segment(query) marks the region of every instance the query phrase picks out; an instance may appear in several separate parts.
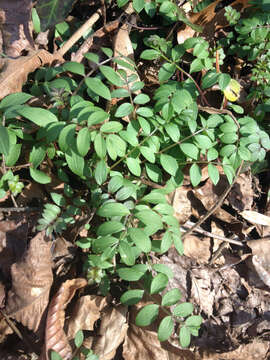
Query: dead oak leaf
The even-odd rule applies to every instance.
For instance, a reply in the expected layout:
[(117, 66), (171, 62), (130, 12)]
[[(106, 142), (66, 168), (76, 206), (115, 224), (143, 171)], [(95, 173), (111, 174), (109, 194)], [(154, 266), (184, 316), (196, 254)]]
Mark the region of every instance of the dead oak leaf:
[(20, 57), (15, 59), (11, 59), (9, 58), (2, 60), (3, 64), (2, 70), (0, 74), (0, 99), (12, 93), (21, 92), (23, 84), (25, 83), (29, 74), (37, 69), (42, 66), (47, 64), (51, 64), (57, 57), (57, 55), (53, 55), (45, 50), (39, 50), (37, 51), (30, 51), (29, 55)]
[(31, 240), (29, 248), (21, 261), (13, 264), (11, 267), (12, 287), (8, 294), (7, 305), (5, 310), (6, 314), (20, 322), (31, 330), (37, 331), (41, 320), (48, 303), (49, 293), (53, 279), (51, 255), (51, 246), (50, 242), (46, 241), (44, 232), (40, 232)]
[(86, 295), (88, 296), (83, 296), (77, 301), (68, 324), (68, 338), (73, 339), (79, 330), (86, 330), (90, 331), (94, 330), (94, 325), (96, 321), (100, 318), (102, 309), (107, 305), (107, 300), (105, 297), (94, 295)]
[(105, 360), (109, 360), (114, 359), (114, 357), (118, 348), (123, 341), (125, 337), (127, 332), (128, 326), (126, 318), (127, 312), (127, 306), (120, 305), (113, 308), (106, 308), (103, 313), (99, 332), (99, 336), (95, 338), (92, 347), (94, 353), (98, 355), (100, 359)]

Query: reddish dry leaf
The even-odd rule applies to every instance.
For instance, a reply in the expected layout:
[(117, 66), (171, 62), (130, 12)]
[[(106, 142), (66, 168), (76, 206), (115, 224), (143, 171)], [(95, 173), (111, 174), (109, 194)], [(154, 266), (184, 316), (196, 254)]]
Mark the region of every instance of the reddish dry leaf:
[(74, 309), (68, 324), (68, 338), (73, 339), (76, 333), (80, 330), (87, 330), (89, 331), (94, 330), (94, 325), (96, 321), (100, 318), (102, 309), (107, 305), (107, 300), (105, 297), (94, 295), (82, 296), (77, 302)]
[(95, 338), (93, 343), (92, 348), (95, 354), (99, 356), (101, 360), (109, 360), (113, 359), (115, 355), (118, 348), (123, 341), (126, 335), (128, 327), (126, 320), (127, 311), (127, 307), (120, 305), (113, 308), (105, 308), (102, 318), (99, 332), (99, 336)]
[(76, 291), (77, 290), (87, 285), (87, 281), (82, 278), (68, 280), (62, 284), (59, 290), (54, 297), (50, 303), (47, 316), (46, 324), (45, 345), (40, 360), (48, 360), (48, 351), (53, 350), (57, 352), (61, 355), (63, 360), (67, 360), (71, 359), (72, 351), (63, 328), (65, 319), (65, 309), (66, 307), (73, 297)]
[(30, 245), (22, 261), (13, 264), (11, 268), (12, 283), (12, 287), (8, 294), (7, 305), (5, 310), (6, 314), (20, 322), (25, 326), (32, 330), (36, 331), (38, 328), (48, 303), (50, 288), (53, 280), (51, 256), (51, 243), (45, 240), (45, 232), (40, 232), (31, 240)]
[(38, 51), (30, 51), (29, 55), (25, 56), (15, 59), (6, 59), (2, 60), (3, 67), (0, 76), (0, 99), (12, 93), (18, 92), (22, 91), (22, 86), (26, 81), (29, 73), (46, 64), (50, 64), (58, 57), (51, 54), (45, 50), (40, 50)]

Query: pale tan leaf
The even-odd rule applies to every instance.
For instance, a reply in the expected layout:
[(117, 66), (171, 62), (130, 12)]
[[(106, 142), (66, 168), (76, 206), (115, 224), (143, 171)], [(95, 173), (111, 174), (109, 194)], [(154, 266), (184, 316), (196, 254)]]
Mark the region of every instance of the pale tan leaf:
[(4, 65), (0, 74), (0, 99), (12, 93), (18, 92), (22, 91), (22, 86), (26, 81), (29, 74), (38, 68), (46, 64), (50, 64), (54, 61), (56, 57), (45, 50), (40, 50), (38, 51), (32, 51), (26, 56), (22, 56), (16, 59), (4, 59)]
[(32, 330), (36, 331), (38, 328), (43, 315), (48, 303), (49, 293), (53, 278), (52, 272), (51, 251), (51, 243), (45, 240), (45, 232), (40, 232), (31, 240), (29, 248), (21, 262), (13, 264), (11, 268), (12, 283), (12, 287), (8, 294), (7, 306), (5, 310), (6, 314), (20, 322), (25, 326)]
[[(122, 57), (123, 58), (122, 60), (126, 61), (124, 57), (126, 57), (134, 61), (134, 54), (132, 44), (129, 35), (129, 28), (128, 24), (123, 24), (119, 30), (115, 38), (114, 43), (114, 56)], [(130, 76), (135, 74), (138, 78), (134, 81), (140, 81), (140, 80), (139, 76), (135, 69), (134, 70), (128, 69), (117, 64), (117, 69), (122, 69), (126, 72), (127, 76)], [(128, 85), (131, 87), (134, 82), (132, 82)], [(140, 93), (140, 90), (139, 90), (135, 92), (136, 94)]]
[(180, 224), (184, 224), (190, 217), (192, 212), (191, 209), (191, 203), (188, 197), (188, 193), (192, 190), (189, 188), (182, 186), (178, 188), (174, 191), (174, 192), (166, 196), (169, 203), (173, 206), (174, 212), (174, 216), (176, 217)]
[(255, 254), (252, 258), (252, 262), (261, 280), (270, 288), (270, 273), (266, 268), (264, 265), (264, 261), (263, 257), (260, 257), (256, 255)]
[(266, 226), (270, 226), (270, 217), (259, 213), (255, 211), (247, 210), (244, 211), (239, 214), (246, 220), (253, 224), (261, 225)]
[(68, 324), (68, 338), (73, 339), (76, 333), (80, 330), (93, 330), (95, 322), (100, 318), (102, 309), (107, 305), (107, 300), (105, 297), (94, 295), (88, 295), (82, 297), (77, 301)]
[(50, 303), (47, 316), (46, 324), (45, 345), (43, 353), (40, 360), (48, 359), (48, 351), (53, 350), (57, 352), (61, 355), (63, 360), (67, 360), (71, 359), (72, 351), (63, 328), (64, 324), (65, 316), (65, 309), (66, 307), (73, 297), (76, 291), (77, 290), (87, 285), (87, 281), (81, 277), (77, 279), (68, 280), (62, 284), (60, 288)]
[(120, 305), (113, 308), (106, 308), (104, 311), (104, 315), (102, 316), (100, 329), (99, 336), (94, 339), (94, 343), (92, 347), (95, 354), (99, 355), (100, 360), (110, 360), (114, 358), (116, 351), (119, 346), (123, 341), (126, 335), (128, 327), (127, 320), (126, 322), (127, 307)]
[(203, 237), (203, 238), (193, 235), (189, 235), (183, 240), (184, 250), (184, 255), (196, 260), (199, 263), (208, 263), (211, 256), (211, 240), (207, 237)]
[[(261, 239), (259, 240), (248, 241), (247, 244), (252, 250), (252, 264), (256, 270), (257, 274), (264, 284), (270, 287), (270, 241), (268, 240)], [(254, 269), (251, 268), (251, 272), (253, 270), (254, 273)]]

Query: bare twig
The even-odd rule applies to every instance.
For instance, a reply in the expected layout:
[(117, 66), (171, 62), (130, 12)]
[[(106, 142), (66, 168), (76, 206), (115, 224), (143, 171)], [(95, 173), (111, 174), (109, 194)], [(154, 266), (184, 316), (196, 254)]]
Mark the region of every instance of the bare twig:
[(120, 19), (113, 20), (115, 21), (110, 22), (101, 28), (99, 29), (93, 34), (87, 38), (77, 51), (72, 57), (72, 60), (77, 62), (81, 62), (83, 58), (83, 56), (89, 49), (92, 46), (94, 37), (96, 37), (100, 38), (106, 34), (115, 30), (119, 27)]
[(0, 310), (1, 315), (3, 316), (6, 322), (10, 327), (17, 335), (21, 340), (24, 340), (22, 335), (21, 333), (14, 323), (6, 313), (2, 310)]
[[(240, 241), (236, 239), (232, 239), (221, 236), (207, 231), (197, 226), (195, 230), (194, 231), (204, 235), (212, 238), (216, 238), (216, 239), (231, 243), (241, 246), (243, 246), (243, 243)], [(180, 228), (181, 231), (186, 232), (188, 227), (188, 229), (189, 229), (197, 224), (187, 221), (188, 222), (181, 227)]]
[(79, 28), (55, 54), (57, 57), (61, 57), (81, 38), (85, 32), (95, 24), (102, 14), (102, 11), (99, 9)]
[(220, 207), (227, 196), (231, 190), (236, 180), (240, 173), (243, 166), (244, 161), (242, 161), (239, 167), (234, 179), (231, 184), (224, 192), (221, 196), (220, 198), (205, 215), (201, 217), (199, 221), (192, 226), (188, 231), (183, 234), (182, 239), (186, 238), (189, 235), (194, 231), (207, 219)]
[(0, 207), (0, 213), (3, 212), (29, 212), (36, 211), (40, 211), (43, 209), (40, 207), (41, 208), (37, 207)]
[(198, 109), (201, 111), (203, 111), (210, 114), (226, 114), (230, 116), (232, 116), (231, 117), (237, 126), (238, 130), (240, 129), (240, 126), (236, 118), (230, 110), (226, 109), (217, 109), (213, 107), (204, 106), (198, 105)]

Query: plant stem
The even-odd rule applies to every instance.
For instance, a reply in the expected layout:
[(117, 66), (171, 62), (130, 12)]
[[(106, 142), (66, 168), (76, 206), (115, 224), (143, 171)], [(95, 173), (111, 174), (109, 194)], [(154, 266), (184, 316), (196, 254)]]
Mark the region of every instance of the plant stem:
[(143, 145), (143, 143), (147, 141), (158, 129), (159, 128), (155, 128), (144, 140), (132, 149), (124, 156), (121, 158), (115, 163), (110, 167), (109, 171), (110, 171), (116, 167), (117, 165), (130, 156), (130, 154), (142, 145)]

